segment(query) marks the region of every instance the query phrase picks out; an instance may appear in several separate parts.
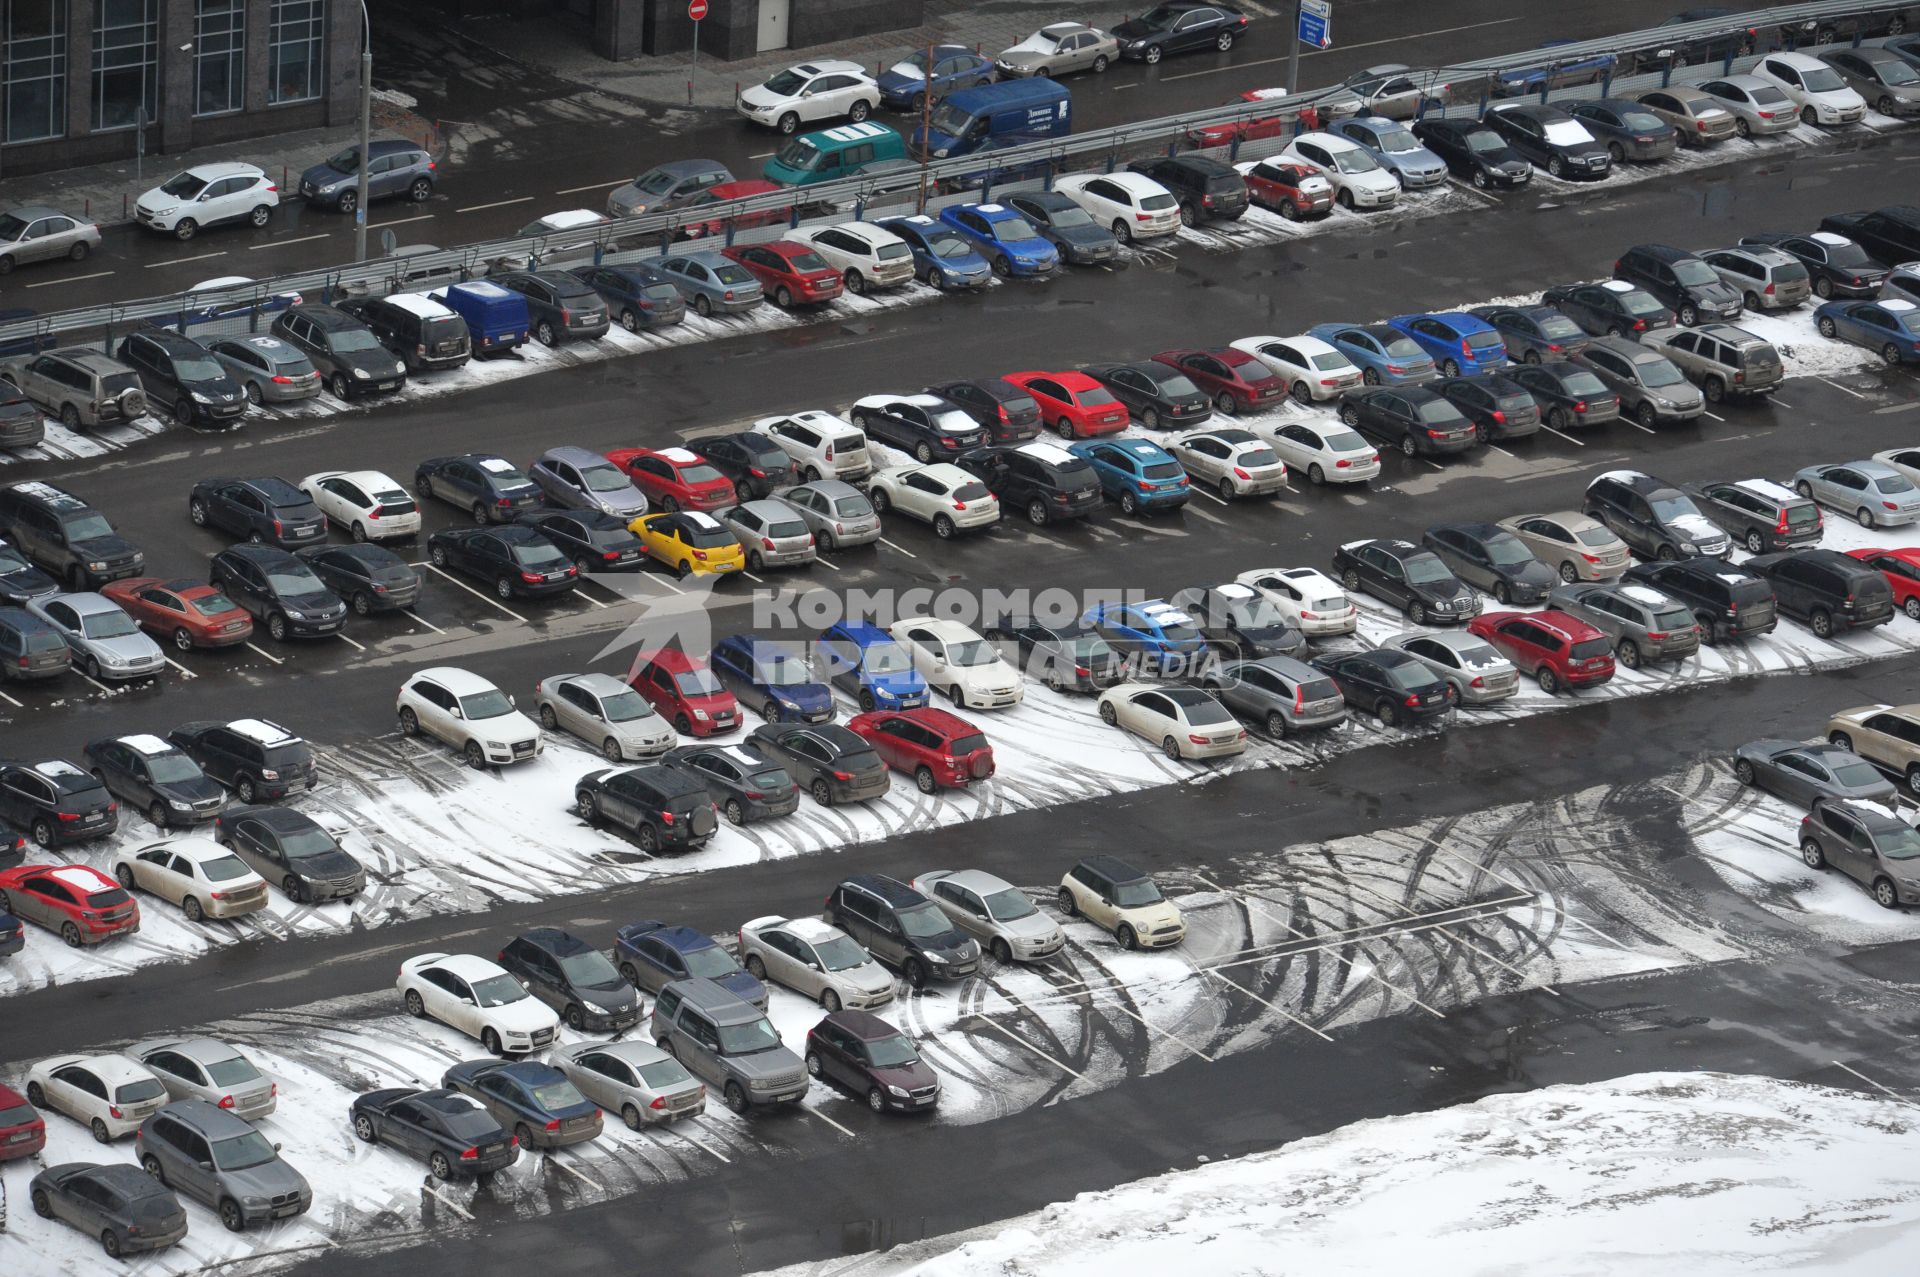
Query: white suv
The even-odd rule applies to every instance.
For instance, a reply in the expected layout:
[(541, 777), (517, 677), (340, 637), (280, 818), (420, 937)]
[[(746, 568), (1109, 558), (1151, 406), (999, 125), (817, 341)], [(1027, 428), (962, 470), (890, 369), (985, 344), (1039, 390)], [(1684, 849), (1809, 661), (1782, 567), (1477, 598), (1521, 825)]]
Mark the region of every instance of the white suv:
[(822, 410), (803, 410), (789, 414), (756, 420), (752, 431), (767, 438), (792, 458), (796, 469), (807, 483), (829, 477), (852, 482), (870, 475), (874, 469), (864, 432), (844, 419)]
[(1254, 590), (1270, 602), (1304, 634), (1312, 637), (1353, 633), (1357, 626), (1357, 609), (1342, 587), (1331, 578), (1311, 567), (1253, 569), (1240, 573), (1235, 581)]
[(876, 512), (883, 516), (891, 507), (931, 525), (942, 539), (951, 539), (962, 531), (990, 527), (1001, 517), (998, 501), (977, 477), (950, 463), (936, 463), (931, 465), (899, 467), (876, 474), (867, 492)]
[(1053, 188), (1073, 201), (1099, 223), (1110, 227), (1121, 242), (1176, 234), (1181, 228), (1178, 200), (1164, 186), (1141, 173), (1124, 172), (1108, 174), (1074, 174), (1057, 179)]
[(773, 75), (763, 84), (741, 91), (736, 104), (738, 113), (751, 122), (774, 127), (784, 134), (797, 133), (801, 124), (846, 117), (858, 123), (879, 105), (881, 95), (877, 84), (860, 64), (849, 61), (824, 60), (792, 66)]
[(789, 230), (784, 238), (809, 245), (834, 268), (842, 272), (847, 290), (856, 294), (863, 294), (874, 288), (888, 288), (907, 284), (914, 279), (914, 263), (910, 246), (897, 235), (866, 222), (848, 222), (825, 227)]
[(530, 760), (543, 751), (543, 740), (536, 724), (515, 709), (513, 699), (488, 681), (468, 671), (451, 667), (436, 667), (418, 672), (405, 682), (398, 693), (396, 711), (400, 730), (409, 737), (424, 731), (462, 752), (473, 768)]
[(1749, 74), (1780, 88), (1798, 108), (1803, 122), (1827, 126), (1857, 123), (1864, 118), (1866, 101), (1843, 81), (1833, 66), (1807, 54), (1781, 52), (1762, 57)]
[(997, 648), (968, 626), (955, 621), (923, 618), (899, 619), (888, 628), (889, 635), (909, 652), (915, 669), (930, 687), (948, 696), (957, 706), (984, 709), (1007, 708), (1021, 703), (1025, 691), (1019, 673), (1001, 657)]
[(1337, 203), (1350, 210), (1357, 208), (1377, 209), (1390, 207), (1398, 201), (1402, 189), (1399, 180), (1368, 151), (1349, 139), (1326, 133), (1310, 132), (1296, 135), (1279, 158), (1283, 161), (1306, 165), (1323, 174), (1334, 188)]
[(136, 220), (142, 225), (188, 241), (202, 228), (224, 222), (245, 221), (257, 228), (265, 228), (280, 200), (276, 186), (259, 167), (238, 163), (218, 163), (191, 167), (141, 195), (135, 206)]

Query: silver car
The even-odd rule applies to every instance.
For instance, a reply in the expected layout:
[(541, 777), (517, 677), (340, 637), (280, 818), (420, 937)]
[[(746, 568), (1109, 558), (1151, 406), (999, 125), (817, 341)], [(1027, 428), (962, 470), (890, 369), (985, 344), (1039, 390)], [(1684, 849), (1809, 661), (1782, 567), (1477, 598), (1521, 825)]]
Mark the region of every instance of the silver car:
[(706, 1087), (672, 1056), (654, 1044), (637, 1041), (587, 1041), (554, 1046), (548, 1060), (587, 1098), (609, 1112), (617, 1112), (630, 1130), (703, 1114), (706, 1102)]
[(1520, 515), (1499, 522), (1499, 526), (1517, 536), (1540, 560), (1557, 569), (1563, 581), (1612, 579), (1625, 571), (1630, 563), (1629, 548), (1615, 533), (1595, 519), (1577, 510)]
[(1715, 98), (1718, 105), (1734, 117), (1736, 133), (1743, 138), (1773, 135), (1791, 131), (1800, 124), (1799, 111), (1790, 98), (1778, 86), (1752, 75), (1738, 74), (1700, 84), (1700, 89)]
[(1793, 486), (1802, 495), (1855, 518), (1863, 528), (1902, 526), (1920, 520), (1920, 489), (1896, 468), (1880, 461), (1864, 460), (1841, 464), (1808, 466), (1795, 473)]
[(748, 571), (758, 571), (768, 567), (804, 566), (814, 563), (818, 557), (815, 535), (806, 520), (786, 501), (762, 497), (715, 513), (715, 517), (736, 536), (745, 551)]
[(849, 483), (836, 479), (818, 479), (786, 489), (775, 499), (798, 513), (814, 536), (818, 552), (831, 552), (837, 547), (864, 545), (878, 541), (881, 536), (881, 520), (866, 495)]
[(273, 1113), (277, 1105), (277, 1086), (235, 1047), (210, 1038), (156, 1040), (133, 1048), (131, 1052), (163, 1082), (172, 1100), (199, 1099), (230, 1111), (252, 1122)]
[(101, 245), (101, 234), (97, 225), (68, 215), (55, 208), (35, 205), (17, 207), (0, 213), (0, 275), (10, 273), (16, 265), (61, 258), (80, 262)]
[(1695, 420), (1706, 410), (1703, 392), (1689, 381), (1682, 371), (1660, 351), (1623, 337), (1599, 336), (1574, 356), (1572, 362), (1588, 368), (1620, 396), (1621, 412), (1631, 416), (1648, 429), (1659, 423)]
[(1698, 652), (1702, 632), (1688, 606), (1647, 585), (1630, 582), (1581, 582), (1558, 585), (1548, 596), (1547, 605), (1594, 625), (1612, 640), (1619, 663), (1634, 670), (1651, 661), (1681, 661)]
[(868, 1010), (893, 1002), (896, 982), (890, 972), (841, 929), (814, 917), (788, 919), (774, 914), (750, 920), (739, 929), (738, 940), (747, 971), (762, 982), (776, 982), (818, 1003), (830, 1013), (845, 1007)]
[(1403, 123), (1380, 116), (1372, 115), (1339, 121), (1328, 130), (1361, 145), (1385, 168), (1399, 179), (1404, 190), (1416, 190), (1443, 185), (1449, 176), (1446, 163), (1419, 142)]
[(564, 731), (599, 749), (610, 762), (655, 759), (678, 743), (674, 729), (633, 689), (614, 676), (597, 673), (555, 675), (541, 680), (536, 687), (539, 722), (547, 731)]
[(1893, 117), (1906, 117), (1920, 114), (1920, 72), (1904, 58), (1885, 48), (1867, 46), (1858, 48), (1831, 50), (1818, 56), (1838, 74), (1844, 83), (1881, 114)]
[(279, 1156), (279, 1148), (243, 1118), (197, 1098), (168, 1104), (143, 1123), (136, 1137), (135, 1151), (143, 1168), (162, 1184), (217, 1211), (223, 1224), (233, 1233), (305, 1213), (313, 1203), (313, 1191), (307, 1180)]
[(1724, 107), (1721, 100), (1690, 86), (1675, 85), (1642, 93), (1639, 98), (1640, 104), (1674, 127), (1680, 145), (1701, 148), (1734, 137), (1736, 126), (1734, 118)]
[(562, 446), (546, 450), (527, 471), (529, 476), (553, 505), (566, 509), (595, 510), (630, 521), (647, 513), (649, 508), (646, 498), (625, 474), (600, 453), (577, 446)]
[[(1425, 96), (1415, 82), (1413, 69), (1405, 64), (1391, 63), (1370, 67), (1349, 77), (1343, 84), (1341, 93), (1324, 103), (1323, 112), (1336, 116), (1369, 114), (1396, 120), (1413, 119), (1419, 112), (1420, 104)], [(1435, 86), (1435, 94), (1442, 92), (1445, 86)]]
[(706, 159), (682, 159), (659, 164), (643, 173), (630, 183), (616, 188), (609, 194), (606, 207), (609, 215), (616, 218), (633, 217), (680, 207), (712, 186), (735, 180), (729, 169), (719, 161)]
[(1880, 300), (1904, 300), (1920, 306), (1920, 263), (1907, 263), (1894, 267), (1883, 282), (1878, 294)]
[(1898, 788), (1876, 767), (1844, 747), (1825, 743), (1809, 744), (1797, 740), (1765, 738), (1741, 745), (1734, 753), (1734, 772), (1742, 784), (1760, 788), (1804, 808), (1810, 808), (1815, 798), (1828, 797), (1894, 805)]
[(911, 885), (936, 903), (948, 915), (958, 929), (974, 937), (1001, 963), (1045, 961), (1060, 952), (1066, 942), (1062, 929), (1051, 917), (1041, 912), (1026, 893), (997, 876), (978, 870), (932, 870), (913, 878)]
[(323, 388), (323, 379), (305, 354), (277, 337), (263, 334), (239, 338), (228, 338), (210, 342), (208, 348), (215, 358), (241, 386), (252, 404), (296, 402), (317, 396)]
[(1100, 74), (1119, 57), (1118, 42), (1111, 34), (1076, 22), (1063, 22), (1050, 25), (1002, 52), (995, 60), (995, 68), (1003, 78), (1056, 75), (1088, 69)]
[(1323, 673), (1293, 657), (1276, 655), (1253, 660), (1233, 660), (1209, 664), (1201, 684), (1241, 719), (1264, 726), (1267, 736), (1278, 739), (1294, 732), (1333, 726), (1348, 717), (1345, 700), (1337, 685)]
[(1414, 657), (1446, 683), (1456, 704), (1484, 705), (1510, 698), (1518, 692), (1518, 673), (1510, 661), (1479, 636), (1465, 631), (1445, 632), (1410, 631), (1383, 640), (1382, 648), (1398, 649)]
[(146, 636), (123, 609), (98, 593), (86, 592), (37, 597), (27, 603), (27, 609), (59, 631), (71, 650), (74, 666), (87, 676), (99, 680), (127, 680), (157, 675), (164, 667), (167, 659), (156, 641)]

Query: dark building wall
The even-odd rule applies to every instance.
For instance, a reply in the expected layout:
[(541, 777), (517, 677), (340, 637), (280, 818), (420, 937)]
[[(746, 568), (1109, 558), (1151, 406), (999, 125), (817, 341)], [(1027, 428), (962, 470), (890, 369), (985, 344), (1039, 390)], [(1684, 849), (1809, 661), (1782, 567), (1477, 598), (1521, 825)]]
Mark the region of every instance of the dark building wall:
[[(791, 0), (789, 19), (789, 46), (796, 51), (877, 32), (912, 28), (923, 24), (924, 0)], [(700, 25), (700, 55), (726, 60), (753, 57), (757, 51), (760, 0), (709, 0), (709, 13)], [(645, 6), (643, 52), (652, 55), (685, 53), (692, 48), (693, 23), (687, 16), (687, 0), (638, 0)], [(596, 0), (601, 11), (617, 6), (624, 7), (635, 0)], [(599, 48), (605, 56), (633, 56), (611, 54), (604, 43)]]
[(790, 45), (796, 49), (839, 42), (865, 34), (918, 27), (923, 21), (923, 0), (792, 0), (790, 20)]

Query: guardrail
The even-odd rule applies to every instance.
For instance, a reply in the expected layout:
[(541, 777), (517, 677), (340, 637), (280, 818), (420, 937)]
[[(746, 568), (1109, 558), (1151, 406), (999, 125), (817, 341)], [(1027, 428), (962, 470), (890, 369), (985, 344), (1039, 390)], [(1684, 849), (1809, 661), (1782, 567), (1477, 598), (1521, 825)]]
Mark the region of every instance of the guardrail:
[[(590, 254), (594, 262), (669, 250), (686, 228), (727, 223), (726, 242), (733, 242), (732, 222), (755, 214), (782, 213), (791, 227), (810, 217), (861, 217), (876, 200), (910, 198), (921, 207), (921, 193), (992, 170), (1001, 173), (1035, 169), (1051, 174), (1092, 158), (1113, 169), (1124, 156), (1144, 154), (1148, 148), (1173, 153), (1197, 135), (1254, 121), (1300, 118), (1303, 111), (1336, 115), (1354, 100), (1352, 76), (1343, 84), (1170, 116), (994, 151), (986, 162), (978, 154), (928, 160), (916, 167), (581, 227), (442, 250), (424, 248), (362, 263), (277, 277), (238, 287), (51, 313), (0, 324), (0, 350), (17, 353), (93, 339), (110, 345), (115, 333), (146, 322), (188, 328), (209, 308), (223, 312), (222, 325), (231, 331), (236, 320), (255, 331), (280, 295), (360, 296), (482, 276), (501, 263), (534, 264)], [(1696, 52), (1736, 37), (1720, 61), (1728, 72), (1742, 53), (1815, 42), (1821, 37), (1861, 39), (1865, 33), (1892, 20), (1920, 23), (1920, 0), (1818, 0), (1532, 49), (1439, 67), (1407, 69), (1423, 97), (1422, 111), (1490, 100), (1503, 73), (1543, 71), (1537, 95), (1546, 100), (1558, 68), (1592, 58), (1611, 57), (1604, 85), (1622, 70), (1669, 78)], [(1239, 156), (1238, 138), (1226, 143), (1229, 155)]]

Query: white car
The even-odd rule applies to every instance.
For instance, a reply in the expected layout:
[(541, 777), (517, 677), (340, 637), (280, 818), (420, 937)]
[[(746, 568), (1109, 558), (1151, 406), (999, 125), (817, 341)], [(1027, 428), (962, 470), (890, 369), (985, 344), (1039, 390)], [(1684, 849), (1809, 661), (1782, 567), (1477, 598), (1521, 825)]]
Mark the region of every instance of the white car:
[(259, 167), (241, 163), (216, 163), (191, 167), (139, 196), (135, 206), (135, 218), (141, 225), (188, 241), (201, 229), (218, 223), (244, 221), (257, 228), (266, 227), (279, 200), (277, 187)]
[(435, 667), (415, 673), (400, 688), (395, 711), (401, 733), (412, 737), (423, 730), (463, 753), (473, 768), (530, 760), (543, 751), (544, 743), (537, 725), (516, 710), (512, 698), (486, 680), (466, 670), (450, 667)]
[(1231, 347), (1252, 355), (1272, 373), (1286, 381), (1294, 401), (1304, 405), (1338, 399), (1344, 392), (1362, 385), (1364, 374), (1345, 354), (1321, 338), (1305, 334), (1291, 337), (1255, 336), (1231, 341)]
[(1353, 633), (1357, 626), (1358, 609), (1336, 581), (1310, 566), (1286, 569), (1270, 568), (1244, 571), (1236, 577), (1236, 581), (1251, 588), (1269, 601), (1306, 636), (1313, 637)]
[(1363, 147), (1346, 138), (1323, 132), (1311, 132), (1296, 135), (1279, 157), (1284, 161), (1301, 164), (1320, 172), (1334, 188), (1336, 202), (1345, 209), (1381, 209), (1393, 206), (1400, 198), (1402, 187), (1396, 176)]
[(1307, 420), (1281, 422), (1256, 421), (1252, 428), (1257, 435), (1266, 440), (1293, 473), (1305, 473), (1314, 485), (1364, 482), (1377, 476), (1381, 470), (1380, 455), (1376, 448), (1351, 428), (1337, 421)]
[(843, 1007), (868, 1010), (891, 1003), (895, 996), (895, 978), (853, 939), (837, 927), (813, 917), (788, 918), (772, 915), (749, 920), (739, 928), (737, 939), (747, 972), (763, 982), (777, 982), (819, 1003), (829, 1014)]
[(870, 475), (874, 468), (865, 433), (844, 419), (826, 411), (809, 409), (755, 421), (752, 430), (768, 439), (788, 455), (804, 481), (815, 482), (825, 478), (853, 482)]
[(143, 1065), (123, 1054), (105, 1054), (91, 1057), (76, 1055), (58, 1056), (39, 1062), (29, 1071), (26, 1089), (27, 1101), (36, 1108), (56, 1110), (89, 1127), (97, 1141), (103, 1144), (137, 1131), (141, 1124), (168, 1101), (168, 1093), (163, 1081)]
[(1109, 174), (1075, 174), (1057, 178), (1053, 189), (1071, 199), (1097, 222), (1110, 227), (1121, 242), (1176, 234), (1181, 228), (1178, 200), (1164, 186), (1143, 174), (1122, 171)]
[(427, 953), (403, 960), (396, 984), (408, 1013), (417, 1018), (433, 1018), (479, 1041), (493, 1055), (522, 1054), (546, 1048), (556, 1039), (560, 1019), (550, 1007), (532, 996), (516, 978), (492, 961), (470, 954)]
[(110, 869), (125, 890), (139, 889), (179, 905), (188, 921), (197, 923), (206, 918), (232, 918), (256, 911), (268, 903), (267, 881), (222, 845), (206, 837), (179, 836), (143, 846), (123, 846), (114, 853)]
[(1194, 482), (1211, 484), (1224, 502), (1243, 496), (1267, 495), (1287, 487), (1287, 466), (1264, 440), (1242, 428), (1221, 428), (1192, 432), (1167, 443), (1166, 450), (1179, 461)]
[(612, 220), (604, 214), (586, 209), (576, 209), (557, 212), (545, 215), (522, 227), (517, 233), (517, 237), (527, 237), (576, 231), (608, 223)]
[(915, 669), (930, 688), (947, 695), (956, 706), (983, 709), (1007, 708), (1021, 703), (1025, 691), (1018, 671), (1002, 659), (997, 648), (971, 628), (957, 621), (910, 617), (894, 622), (887, 632), (909, 652)]
[(1872, 459), (1889, 466), (1920, 486), (1920, 448), (1908, 447), (1901, 447), (1886, 450), (1873, 454)]
[(1247, 733), (1214, 696), (1196, 687), (1128, 682), (1113, 686), (1100, 695), (1097, 709), (1102, 720), (1159, 746), (1169, 759), (1203, 760), (1243, 754), (1247, 746)]
[(298, 486), (331, 523), (348, 531), (355, 542), (403, 539), (417, 536), (422, 526), (418, 504), (402, 485), (380, 471), (322, 471), (305, 477)]
[(1843, 80), (1835, 69), (1818, 58), (1803, 53), (1779, 52), (1762, 57), (1750, 70), (1750, 74), (1779, 88), (1794, 103), (1804, 123), (1831, 126), (1859, 123), (1865, 116), (1866, 101)]
[(914, 277), (914, 263), (910, 246), (896, 234), (866, 222), (847, 222), (819, 228), (801, 228), (787, 231), (784, 238), (809, 245), (833, 268), (841, 271), (848, 291), (862, 295), (873, 289), (897, 287), (911, 282)]
[(1000, 517), (999, 502), (978, 478), (949, 463), (893, 468), (876, 474), (867, 492), (876, 513), (883, 515), (891, 508), (933, 525), (936, 534), (944, 539), (956, 536), (959, 532), (992, 526)]
[(849, 61), (822, 60), (800, 64), (779, 71), (762, 84), (741, 91), (735, 106), (740, 115), (751, 122), (776, 128), (783, 134), (795, 134), (802, 124), (845, 117), (855, 122), (863, 121), (879, 104), (881, 96), (877, 83), (861, 64)]

